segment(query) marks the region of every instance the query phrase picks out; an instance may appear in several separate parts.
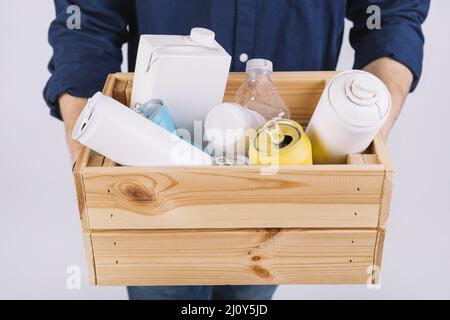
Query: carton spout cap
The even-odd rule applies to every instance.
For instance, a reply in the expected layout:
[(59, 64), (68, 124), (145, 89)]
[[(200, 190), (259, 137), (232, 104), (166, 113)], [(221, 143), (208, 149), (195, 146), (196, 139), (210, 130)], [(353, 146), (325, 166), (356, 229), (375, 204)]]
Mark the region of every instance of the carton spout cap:
[(215, 37), (215, 33), (209, 29), (196, 27), (191, 29), (190, 38), (193, 41), (201, 45), (210, 45), (214, 43)]

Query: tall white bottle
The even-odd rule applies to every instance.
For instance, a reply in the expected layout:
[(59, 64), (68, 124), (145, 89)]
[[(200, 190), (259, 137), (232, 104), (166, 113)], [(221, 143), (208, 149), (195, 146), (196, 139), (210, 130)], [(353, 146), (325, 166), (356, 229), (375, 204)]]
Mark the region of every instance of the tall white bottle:
[(306, 133), (311, 138), (313, 153), (313, 160), (315, 164), (322, 164), (345, 163), (348, 154), (357, 153), (362, 153), (370, 144), (387, 119), (391, 108), (391, 97), (387, 88), (379, 78), (365, 71), (353, 70), (340, 73), (330, 80), (325, 88), (314, 113), (307, 128)]

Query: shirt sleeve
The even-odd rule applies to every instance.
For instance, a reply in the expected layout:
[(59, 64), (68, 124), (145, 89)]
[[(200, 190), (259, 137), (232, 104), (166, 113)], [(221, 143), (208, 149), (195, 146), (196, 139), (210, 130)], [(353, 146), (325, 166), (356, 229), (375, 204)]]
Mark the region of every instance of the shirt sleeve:
[[(409, 68), (414, 76), (414, 80), (411, 89), (412, 92), (417, 85), (422, 72), (422, 68), (424, 37), (421, 26), (425, 19), (428, 13), (430, 2), (429, 0), (410, 0), (406, 1), (386, 0), (348, 0), (347, 5), (347, 18), (353, 22), (353, 26), (350, 32), (350, 42), (355, 51), (355, 56), (354, 69), (361, 69), (372, 61), (382, 57), (389, 57), (403, 64)], [(367, 25), (367, 19), (373, 14), (372, 11), (367, 12), (370, 5), (377, 5), (380, 9), (381, 29), (369, 29)]]
[[(58, 99), (64, 92), (77, 97), (89, 97), (102, 88), (107, 74), (119, 71), (122, 60), (121, 46), (128, 40), (127, 26), (129, 22), (129, 5), (127, 0), (87, 0), (77, 1), (55, 0), (56, 18), (50, 25), (48, 37), (49, 42), (53, 49), (53, 55), (48, 66), (51, 76), (44, 89), (43, 95), (52, 115), (61, 119), (59, 108)], [(76, 20), (72, 19), (67, 22), (77, 9), (74, 5), (79, 7), (80, 19), (79, 29), (68, 27)]]

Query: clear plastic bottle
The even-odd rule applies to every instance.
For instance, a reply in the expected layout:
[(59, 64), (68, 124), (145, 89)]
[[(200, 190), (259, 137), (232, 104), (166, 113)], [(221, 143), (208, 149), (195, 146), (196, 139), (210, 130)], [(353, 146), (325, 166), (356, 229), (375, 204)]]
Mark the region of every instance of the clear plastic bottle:
[(242, 106), (259, 113), (268, 121), (277, 117), (290, 118), (290, 113), (288, 108), (278, 93), (276, 88), (271, 79), (272, 67), (272, 63), (270, 60), (260, 59), (250, 59), (246, 65), (246, 71), (247, 77), (236, 93), (236, 102)]

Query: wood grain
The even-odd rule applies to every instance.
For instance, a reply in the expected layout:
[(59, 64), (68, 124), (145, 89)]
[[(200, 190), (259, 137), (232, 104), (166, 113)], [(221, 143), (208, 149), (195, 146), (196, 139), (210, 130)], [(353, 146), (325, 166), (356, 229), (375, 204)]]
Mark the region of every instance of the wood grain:
[(88, 160), (87, 167), (98, 167), (102, 166), (104, 161), (105, 157), (99, 154), (93, 154), (92, 156), (93, 151), (91, 149), (91, 154)]
[(119, 79), (117, 80), (132, 81), (134, 77), (134, 73), (130, 73), (132, 72), (126, 73), (118, 72), (114, 74), (113, 73), (114, 78)]
[(365, 165), (370, 164), (368, 165), (375, 164), (380, 164), (380, 163), (376, 154), (349, 154), (347, 160), (347, 164), (352, 165)]
[(158, 229), (173, 228), (178, 229), (201, 228), (244, 228), (277, 227), (327, 228), (336, 227), (349, 228), (376, 227), (378, 222), (379, 204), (279, 204), (273, 203), (272, 205), (262, 204), (237, 204), (176, 207), (162, 214), (150, 215), (142, 214), (127, 210), (115, 208), (88, 208), (90, 228), (97, 229)]
[(132, 229), (149, 228), (225, 228), (241, 226), (254, 227), (376, 227), (384, 173), (380, 167), (375, 165), (360, 170), (351, 166), (304, 166), (283, 167), (275, 176), (262, 176), (257, 166), (243, 167), (181, 168), (177, 167), (155, 168), (133, 168), (127, 167), (105, 168), (85, 168), (83, 175), (88, 213), (91, 219), (91, 228), (128, 228)]
[(93, 248), (96, 259), (97, 282), (101, 285), (166, 285), (273, 284), (286, 284), (365, 283), (371, 275), (366, 272), (373, 262), (373, 255), (376, 238), (376, 230), (313, 230), (291, 229), (249, 229), (247, 230), (176, 230), (160, 231), (94, 232), (92, 236)]
[(380, 134), (378, 134), (375, 138), (372, 145), (374, 152), (378, 157), (379, 161), (382, 165), (384, 165), (385, 169), (389, 171), (394, 171), (394, 166), (387, 149), (385, 144)]
[(128, 81), (124, 80), (117, 80), (115, 85), (113, 89), (113, 98), (118, 101), (124, 105), (127, 105), (126, 92)]
[(84, 146), (78, 157), (73, 167), (73, 173), (75, 189), (77, 197), (77, 202), (79, 213), (80, 222), (83, 230), (87, 230), (89, 228), (89, 224), (87, 212), (86, 196), (84, 186), (83, 175), (83, 171), (87, 166), (90, 156), (91, 150), (85, 147)]
[(113, 97), (114, 88), (118, 79), (120, 80), (120, 78), (119, 74), (115, 73), (117, 74), (110, 74), (108, 75), (104, 86), (102, 90), (102, 93), (108, 96)]
[(372, 275), (372, 284), (379, 284), (380, 280), (381, 270), (381, 266), (382, 262), (383, 252), (385, 237), (385, 230), (383, 229), (378, 229), (376, 241), (374, 251), (373, 272)]
[(380, 135), (376, 135), (378, 136), (374, 139), (373, 146), (375, 151), (380, 161), (385, 167), (385, 175), (383, 183), (381, 200), (378, 226), (381, 228), (385, 228), (387, 224), (389, 217), (391, 202), (392, 195), (395, 178), (395, 170), (392, 162), (389, 155), (386, 147)]
[(132, 91), (132, 85), (133, 81), (131, 80), (126, 82), (128, 83), (127, 84), (125, 89), (126, 105), (130, 107)]
[(104, 157), (104, 160), (102, 164), (103, 167), (112, 167), (116, 166), (116, 163), (112, 160), (106, 157)]
[(89, 277), (90, 282), (93, 286), (97, 284), (96, 274), (95, 261), (92, 243), (91, 233), (88, 231), (84, 231), (82, 234), (83, 239), (84, 249), (86, 259), (88, 267)]

